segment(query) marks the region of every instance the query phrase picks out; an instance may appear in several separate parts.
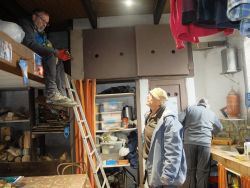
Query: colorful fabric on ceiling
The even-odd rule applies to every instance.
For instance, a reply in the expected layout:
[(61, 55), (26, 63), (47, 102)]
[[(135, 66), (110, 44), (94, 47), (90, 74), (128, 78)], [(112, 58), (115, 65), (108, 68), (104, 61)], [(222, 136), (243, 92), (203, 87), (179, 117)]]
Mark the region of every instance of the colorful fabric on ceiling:
[(250, 0), (228, 0), (227, 9), (227, 14), (228, 18), (232, 21), (240, 21), (240, 26), (239, 31), (240, 29), (240, 34), (244, 36), (250, 37)]
[(237, 21), (234, 22), (228, 19), (227, 14), (227, 0), (218, 0), (214, 1), (204, 0), (182, 0), (183, 5), (182, 8), (182, 23), (184, 24), (188, 24), (192, 23), (201, 26), (211, 28), (234, 28), (238, 29), (239, 27), (239, 22)]
[[(220, 32), (224, 32), (225, 36), (233, 33), (234, 29), (228, 28), (224, 29), (212, 28), (207, 28), (198, 26), (191, 23), (192, 24), (184, 25), (182, 23), (182, 0), (170, 0), (170, 25), (171, 31), (176, 43), (176, 49), (180, 49), (185, 47), (185, 42), (197, 43), (199, 42), (199, 37), (207, 36)], [(192, 13), (191, 5), (190, 7), (189, 6), (190, 10)], [(192, 17), (191, 15), (189, 19), (193, 18)]]

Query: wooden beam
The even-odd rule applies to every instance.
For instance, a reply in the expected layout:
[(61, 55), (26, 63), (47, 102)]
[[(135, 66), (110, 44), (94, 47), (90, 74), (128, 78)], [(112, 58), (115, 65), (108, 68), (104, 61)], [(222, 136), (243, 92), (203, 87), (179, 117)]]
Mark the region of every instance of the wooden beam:
[(166, 0), (156, 0), (156, 3), (154, 9), (154, 24), (157, 24), (155, 25), (159, 24), (159, 22), (161, 18), (161, 16), (165, 6)]
[[(19, 67), (15, 67), (12, 65), (8, 65), (10, 64), (3, 61), (5, 60), (0, 60), (0, 70), (2, 70), (16, 75), (21, 77), (23, 76), (20, 68)], [(28, 73), (28, 78), (35, 81), (40, 83), (44, 83), (44, 79), (40, 77), (30, 73)]]
[(91, 0), (81, 0), (82, 4), (83, 2), (84, 7), (89, 19), (90, 23), (92, 27), (92, 28), (96, 29), (97, 27), (97, 16), (95, 12), (91, 3)]

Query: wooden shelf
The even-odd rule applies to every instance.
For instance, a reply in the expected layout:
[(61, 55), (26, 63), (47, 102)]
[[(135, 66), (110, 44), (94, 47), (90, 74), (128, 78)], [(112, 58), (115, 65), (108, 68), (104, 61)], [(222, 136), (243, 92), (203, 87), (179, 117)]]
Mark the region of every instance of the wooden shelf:
[(96, 115), (103, 114), (113, 114), (122, 113), (121, 109), (120, 111), (116, 111), (104, 112), (97, 112)]
[(6, 121), (0, 120), (0, 124), (5, 124), (18, 123), (29, 123), (30, 121), (30, 119), (24, 119), (20, 120), (16, 120)]
[(100, 98), (98, 99), (103, 98), (111, 98), (120, 97), (124, 97), (135, 96), (135, 93), (118, 93), (114, 94), (98, 94), (97, 93), (96, 98)]
[(97, 130), (96, 133), (100, 133), (115, 132), (130, 132), (138, 129), (136, 128), (121, 128), (117, 129), (105, 130)]
[(64, 131), (64, 126), (58, 126), (60, 125), (55, 126), (55, 125), (52, 126), (48, 124), (41, 124), (39, 125), (38, 123), (38, 126), (34, 126), (32, 129), (32, 134), (44, 134), (55, 133), (53, 134), (59, 133), (63, 133)]
[(98, 145), (102, 145), (100, 146), (105, 145), (114, 145), (119, 143), (123, 144), (125, 142), (123, 141), (112, 141), (110, 142), (102, 142)]

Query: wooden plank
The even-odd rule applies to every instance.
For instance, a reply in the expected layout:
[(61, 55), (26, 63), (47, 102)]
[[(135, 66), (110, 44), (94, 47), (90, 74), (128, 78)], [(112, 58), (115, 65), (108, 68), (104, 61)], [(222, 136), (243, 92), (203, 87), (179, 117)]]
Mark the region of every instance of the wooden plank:
[(97, 16), (93, 8), (93, 6), (91, 2), (91, 0), (82, 0), (82, 4), (84, 5), (86, 13), (87, 13), (88, 17), (92, 27), (95, 29), (97, 28)]
[[(34, 71), (35, 71), (34, 66), (35, 65), (34, 58), (34, 52), (25, 46), (15, 41), (5, 33), (0, 31), (0, 38), (1, 40), (6, 41), (10, 44), (11, 44), (12, 50), (12, 60), (10, 61), (0, 58), (0, 86), (2, 88), (6, 86), (11, 85), (14, 87), (21, 87), (23, 86), (22, 77), (22, 73), (18, 63), (20, 59), (25, 59), (28, 65), (28, 76), (30, 80), (41, 83), (40, 88), (44, 82), (45, 81), (41, 77), (36, 75)], [(9, 74), (5, 74), (5, 72), (11, 73)], [(3, 87), (1, 84), (4, 84)], [(14, 76), (17, 75), (18, 77)], [(8, 82), (5, 84), (4, 83)], [(16, 84), (14, 83), (17, 82)], [(34, 83), (33, 81), (32, 84)]]

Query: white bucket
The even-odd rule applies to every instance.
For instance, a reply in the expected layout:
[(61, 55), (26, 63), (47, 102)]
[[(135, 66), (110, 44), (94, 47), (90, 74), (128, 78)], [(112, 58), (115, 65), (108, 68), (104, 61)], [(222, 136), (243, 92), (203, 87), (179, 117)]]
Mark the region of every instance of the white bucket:
[(246, 158), (250, 158), (250, 142), (245, 142), (244, 145), (244, 154), (248, 157)]

